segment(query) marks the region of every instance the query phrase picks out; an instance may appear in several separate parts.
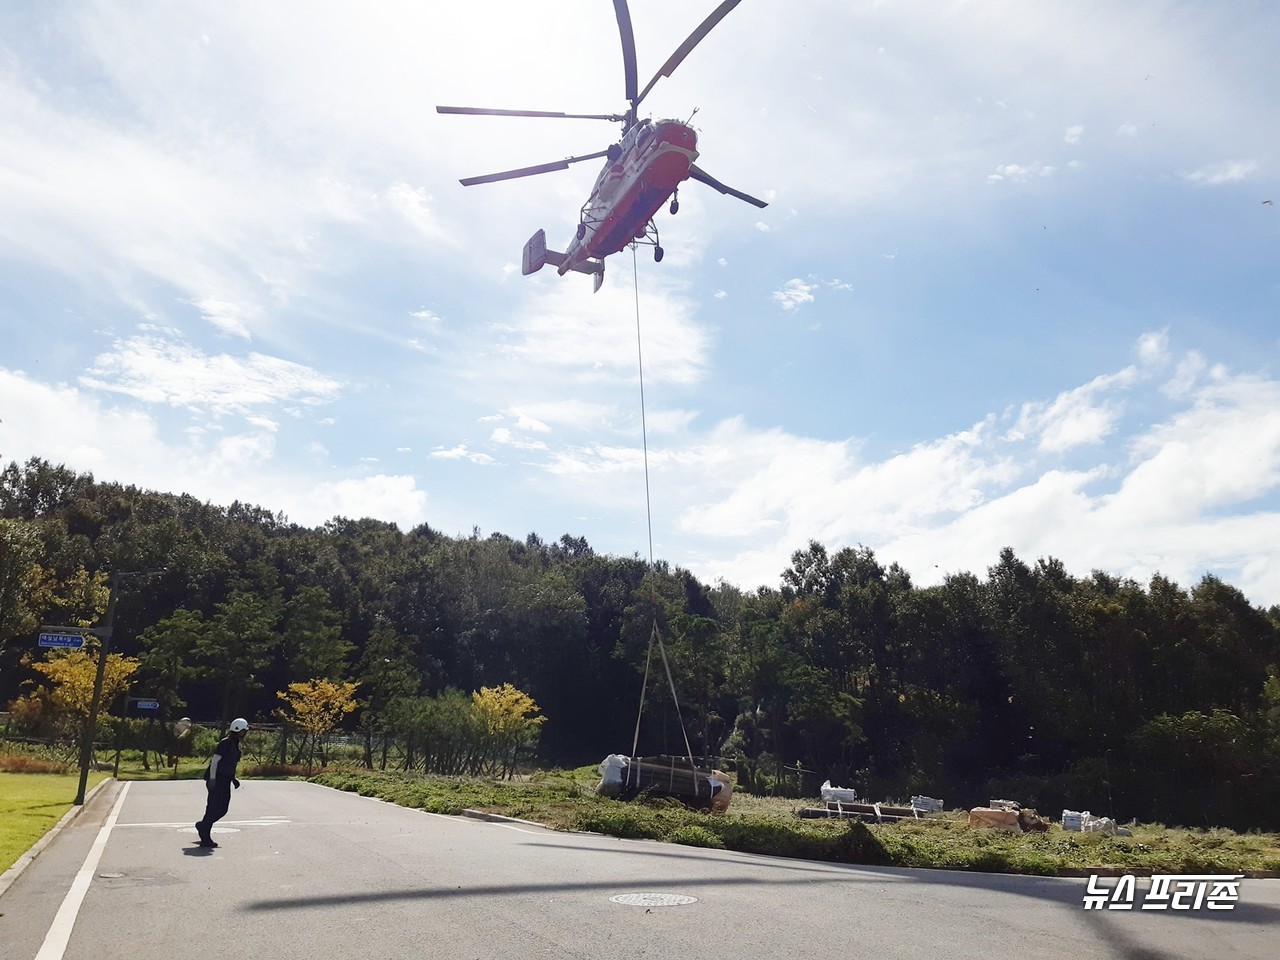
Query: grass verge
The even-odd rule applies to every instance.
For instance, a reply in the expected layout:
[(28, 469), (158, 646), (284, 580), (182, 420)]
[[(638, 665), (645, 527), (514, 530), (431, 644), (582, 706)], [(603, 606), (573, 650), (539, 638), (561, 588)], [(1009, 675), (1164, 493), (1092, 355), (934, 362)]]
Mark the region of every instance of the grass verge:
[[(28, 773), (0, 772), (0, 872), (6, 870), (70, 810), (78, 785), (78, 773)], [(89, 789), (108, 775), (102, 772), (90, 772), (88, 783)]]
[(595, 796), (591, 789), (598, 775), (593, 766), (574, 771), (552, 771), (513, 782), (348, 770), (326, 772), (310, 778), (314, 782), (434, 813), (457, 814), (468, 808), (535, 821), (557, 829), (587, 831), (628, 838), (644, 838), (688, 845), (821, 861), (1055, 876), (1068, 876), (1103, 870), (1132, 873), (1244, 873), (1251, 876), (1280, 874), (1280, 834), (1238, 834), (1228, 830), (1197, 831), (1168, 828), (1158, 824), (1136, 826), (1131, 837), (1063, 832), (1057, 825), (1047, 833), (1009, 835), (987, 829), (971, 829), (959, 814), (893, 824), (868, 824), (845, 820), (805, 820), (797, 817), (798, 802), (736, 794), (730, 811), (722, 816), (695, 812), (669, 801), (623, 803)]

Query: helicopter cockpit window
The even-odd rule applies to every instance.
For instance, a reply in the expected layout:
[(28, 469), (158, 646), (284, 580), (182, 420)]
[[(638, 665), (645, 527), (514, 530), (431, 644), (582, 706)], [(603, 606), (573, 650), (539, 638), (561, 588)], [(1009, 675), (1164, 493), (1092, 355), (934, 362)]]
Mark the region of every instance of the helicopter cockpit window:
[(642, 121), (639, 125), (635, 140), (637, 147), (643, 147), (651, 137), (653, 133), (653, 129), (651, 121), (647, 119)]

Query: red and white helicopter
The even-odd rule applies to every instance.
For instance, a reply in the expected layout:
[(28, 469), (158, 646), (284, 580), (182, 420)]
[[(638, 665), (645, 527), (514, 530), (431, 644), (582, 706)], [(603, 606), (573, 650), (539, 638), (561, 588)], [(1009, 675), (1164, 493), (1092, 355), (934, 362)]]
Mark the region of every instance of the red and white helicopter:
[(570, 164), (603, 157), (607, 159), (580, 214), (577, 232), (564, 253), (547, 249), (544, 230), (538, 230), (523, 248), (523, 274), (528, 275), (551, 262), (561, 275), (573, 271), (594, 275), (594, 290), (601, 288), (605, 258), (634, 242), (653, 245), (655, 261), (661, 261), (663, 253), (653, 215), (670, 198), (670, 214), (678, 212), (678, 185), (691, 178), (763, 209), (767, 203), (719, 182), (693, 163), (698, 156), (696, 132), (685, 121), (638, 119), (638, 107), (661, 77), (669, 77), (690, 52), (741, 0), (724, 0), (675, 51), (643, 89), (638, 90), (634, 37), (626, 0), (613, 0), (622, 44), (626, 98), (630, 104), (626, 114), (573, 114), (560, 112), (437, 106), (438, 113), (454, 114), (605, 120), (622, 124), (622, 139), (604, 150), (582, 156), (460, 180), (464, 186), (518, 178), (567, 169)]

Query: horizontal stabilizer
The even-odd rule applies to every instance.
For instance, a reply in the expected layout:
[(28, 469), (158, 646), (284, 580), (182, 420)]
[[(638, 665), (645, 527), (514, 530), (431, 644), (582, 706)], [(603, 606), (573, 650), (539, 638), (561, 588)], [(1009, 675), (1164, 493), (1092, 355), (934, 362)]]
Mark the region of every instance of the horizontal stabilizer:
[(571, 265), (567, 254), (546, 248), (545, 230), (539, 229), (524, 246), (522, 261), (522, 274), (530, 275), (549, 263), (557, 267), (560, 274), (572, 271), (594, 275), (594, 289), (598, 291), (603, 280), (604, 264), (603, 260), (590, 260), (580, 261)]
[(524, 246), (522, 260), (522, 274), (529, 275), (538, 271), (549, 261), (558, 267), (563, 260), (564, 255), (547, 249), (544, 229), (539, 229)]

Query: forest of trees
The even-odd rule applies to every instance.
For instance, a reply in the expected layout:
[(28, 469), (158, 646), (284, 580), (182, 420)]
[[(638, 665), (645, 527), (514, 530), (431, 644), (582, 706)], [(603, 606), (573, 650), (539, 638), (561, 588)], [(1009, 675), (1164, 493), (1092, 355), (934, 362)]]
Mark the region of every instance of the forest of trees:
[[(777, 584), (748, 592), (726, 584), (706, 585), (679, 567), (595, 553), (581, 537), (447, 536), (424, 525), (407, 532), (377, 520), (336, 518), (320, 528), (302, 528), (256, 505), (214, 506), (191, 497), (140, 491), (35, 459), (0, 472), (0, 705), (20, 699), (42, 677), (31, 664), (40, 623), (94, 623), (110, 572), (161, 571), (121, 581), (114, 616), (114, 650), (140, 661), (131, 690), (159, 701), (165, 718), (268, 718), (288, 685), (317, 678), (358, 683), (348, 727), (379, 736), (422, 702), (511, 683), (542, 710), (539, 760), (572, 767), (631, 749), (648, 643), (656, 621), (664, 641), (694, 754), (721, 758), (748, 787), (786, 789), (800, 776), (811, 796), (822, 779), (883, 799), (923, 793), (962, 807), (1003, 796), (1055, 812), (1063, 807), (1184, 825), (1280, 828), (1280, 607), (1257, 609), (1237, 589), (1210, 575), (1188, 589), (1157, 575), (1144, 585), (1096, 571), (1081, 577), (1050, 557), (1029, 562), (1004, 549), (984, 574), (953, 574), (938, 586), (916, 587), (906, 572), (861, 547), (830, 552), (817, 542), (799, 546)], [(665, 678), (649, 687), (640, 752), (685, 752)]]

